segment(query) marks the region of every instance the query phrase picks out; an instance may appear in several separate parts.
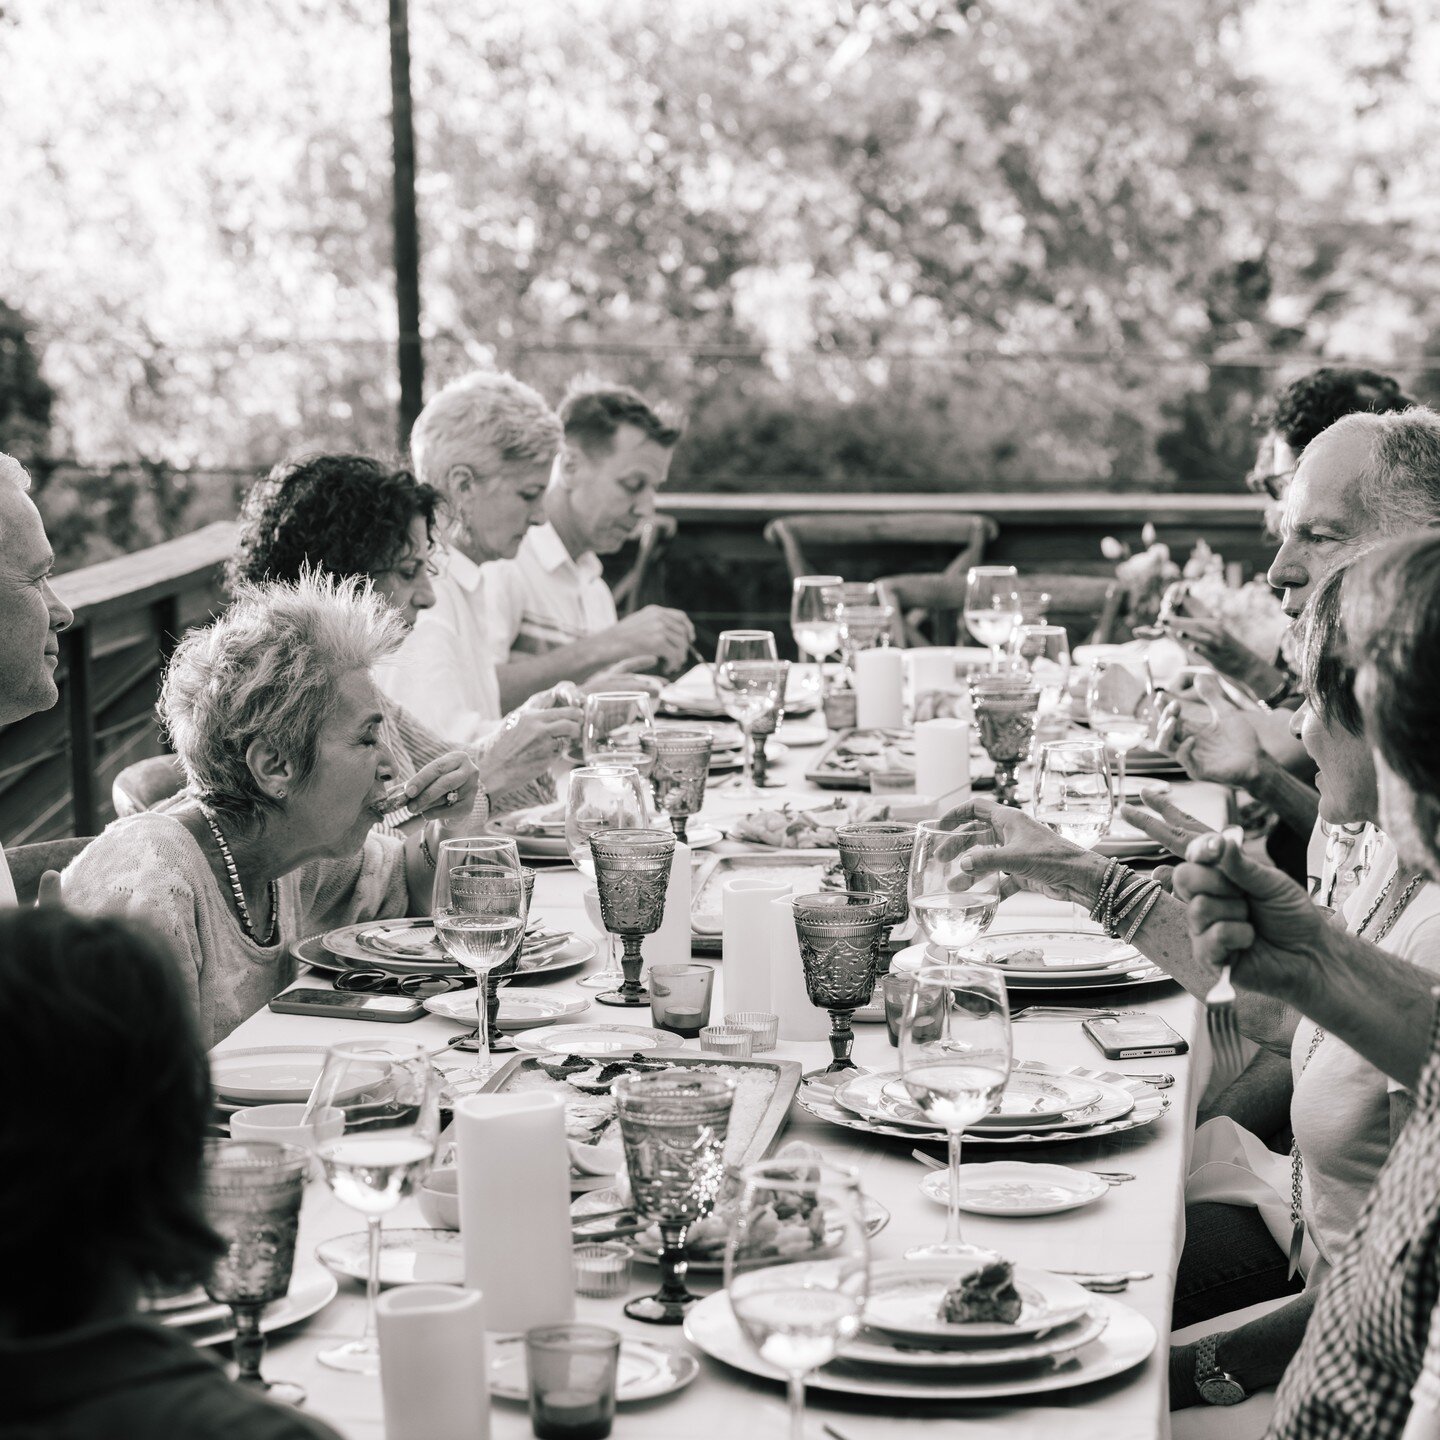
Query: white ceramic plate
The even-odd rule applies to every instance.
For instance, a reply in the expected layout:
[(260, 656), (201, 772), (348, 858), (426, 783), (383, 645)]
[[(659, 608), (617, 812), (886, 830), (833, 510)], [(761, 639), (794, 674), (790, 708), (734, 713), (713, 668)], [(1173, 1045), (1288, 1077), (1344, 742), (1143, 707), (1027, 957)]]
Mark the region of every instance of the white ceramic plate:
[[(320, 1075), (327, 1052), (324, 1046), (266, 1046), (216, 1051), (210, 1057), (211, 1080), (217, 1095), (228, 1101), (255, 1104), (307, 1101)], [(356, 1072), (357, 1078), (336, 1094), (334, 1103), (343, 1104), (361, 1095), (367, 1087), (385, 1078), (385, 1068), (378, 1064), (363, 1076)]]
[[(296, 1274), (285, 1297), (267, 1306), (261, 1317), (260, 1328), (266, 1334), (300, 1322), (324, 1309), (338, 1292), (338, 1285), (333, 1275), (317, 1269)], [(185, 1334), (195, 1345), (205, 1347), (227, 1343), (235, 1338), (230, 1307), (208, 1304), (190, 1311), (174, 1312), (155, 1318)], [(196, 1328), (196, 1333), (186, 1333)]]
[[(1049, 1215), (1080, 1208), (1097, 1200), (1110, 1189), (1106, 1182), (1087, 1172), (1056, 1165), (1010, 1161), (997, 1161), (963, 1166), (958, 1208), (972, 1213), (995, 1216), (1028, 1217)], [(949, 1205), (949, 1171), (935, 1170), (924, 1176), (920, 1188), (926, 1197), (943, 1205)]]
[[(1037, 1394), (1068, 1389), (1121, 1374), (1146, 1360), (1156, 1345), (1156, 1333), (1149, 1321), (1133, 1310), (1105, 1295), (1090, 1296), (1090, 1306), (1106, 1317), (1104, 1333), (1070, 1357), (1039, 1366), (987, 1372), (966, 1378), (931, 1371), (873, 1370), (841, 1363), (829, 1365), (807, 1376), (807, 1386), (831, 1392), (872, 1396), (901, 1401), (952, 1400), (980, 1400)], [(746, 1340), (730, 1306), (728, 1295), (722, 1291), (705, 1298), (690, 1310), (683, 1325), (685, 1337), (711, 1357), (749, 1374), (775, 1381), (784, 1381), (784, 1373), (762, 1362)]]
[(987, 1370), (1035, 1362), (1075, 1351), (1097, 1338), (1105, 1330), (1109, 1317), (1098, 1307), (1092, 1307), (1073, 1324), (1060, 1327), (1042, 1337), (1012, 1344), (1003, 1343), (974, 1348), (926, 1348), (910, 1343), (894, 1343), (880, 1332), (865, 1329), (843, 1347), (842, 1355), (845, 1360), (864, 1365), (885, 1368), (944, 1370)]
[[(570, 855), (568, 844), (563, 834), (558, 836), (514, 834), (507, 830), (498, 831), (515, 840), (520, 859), (540, 859), (569, 861)], [(692, 823), (687, 832), (687, 843), (692, 850), (712, 846), (724, 838), (722, 831), (713, 825)], [(738, 768), (738, 758), (732, 768)]]
[[(1023, 1062), (1012, 1071), (995, 1111), (975, 1124), (980, 1125), (988, 1122), (1023, 1125), (1059, 1120), (1076, 1111), (1090, 1108), (1100, 1100), (1103, 1092), (1096, 1084), (1075, 1077), (1028, 1069)], [(898, 1076), (873, 1073), (855, 1077), (836, 1088), (836, 1099), (863, 1114), (885, 1119), (894, 1103), (897, 1122), (904, 1123), (897, 1111), (912, 1111), (921, 1118), (914, 1123), (926, 1123)]]
[[(318, 972), (334, 974), (349, 969), (371, 969), (399, 976), (420, 973), (458, 976), (468, 974), (464, 968), (449, 962), (425, 960), (420, 961), (391, 958), (376, 953), (352, 960), (338, 957), (326, 948), (323, 936), (314, 936), (292, 947), (295, 957)], [(549, 978), (586, 963), (598, 953), (595, 943), (586, 937), (573, 933), (566, 936), (562, 933), (559, 945), (543, 949), (539, 956), (522, 954), (520, 971), (504, 978), (511, 984), (539, 977)]]
[[(622, 1340), (616, 1380), (616, 1401), (622, 1403), (649, 1400), (676, 1392), (691, 1383), (699, 1372), (699, 1361), (688, 1352), (625, 1336)], [(509, 1400), (527, 1401), (529, 1395), (524, 1336), (508, 1336), (491, 1340), (489, 1347), (489, 1386), (492, 1395)]]
[(636, 1026), (570, 1023), (550, 1026), (522, 1033), (515, 1040), (516, 1048), (530, 1054), (553, 1057), (575, 1056), (605, 1060), (673, 1051), (682, 1048), (683, 1039), (671, 1032)]
[(1041, 1336), (1061, 1326), (1072, 1324), (1089, 1310), (1091, 1295), (1071, 1280), (1027, 1267), (1015, 1267), (1013, 1280), (1022, 1302), (1021, 1313), (1014, 1323), (990, 1322), (950, 1323), (939, 1318), (938, 1311), (946, 1292), (976, 1267), (973, 1261), (921, 1259), (872, 1263), (869, 1295), (864, 1314), (867, 1327), (906, 1340), (960, 1346)]
[[(983, 936), (967, 948), (966, 958), (969, 963), (993, 964), (1008, 975), (1026, 979), (1059, 977), (1068, 982), (1076, 978), (1127, 971), (1149, 963), (1136, 948), (1105, 935), (1071, 931), (1027, 930)], [(892, 968), (914, 970), (931, 956), (931, 946), (922, 942), (897, 953), (892, 959)], [(1027, 952), (1040, 951), (1039, 961)], [(1019, 955), (1018, 961), (1008, 958)]]
[[(549, 1025), (574, 1017), (589, 1008), (591, 1001), (585, 998), (571, 999), (549, 991), (518, 991), (506, 986), (499, 991), (498, 1025), (502, 1031), (511, 1032)], [(424, 1002), (426, 1010), (445, 1019), (467, 1026), (476, 1025), (476, 990), (468, 989), (428, 997)]]
[[(1048, 990), (1078, 988), (1122, 987), (1126, 985), (1157, 983), (1171, 978), (1136, 951), (1133, 961), (1114, 966), (1104, 965), (1092, 969), (1064, 966), (1030, 970), (1017, 970), (1008, 965), (995, 967), (1004, 971), (1007, 989), (1028, 990)], [(899, 950), (891, 959), (891, 970), (912, 971), (933, 958), (928, 945), (921, 943)], [(1056, 931), (1070, 939), (1094, 939), (1113, 946), (1121, 943), (1102, 936), (1091, 937)], [(989, 936), (991, 949), (1009, 944), (1011, 934)], [(1034, 947), (1027, 944), (999, 950), (1002, 954), (1013, 953), (1013, 949)], [(1013, 932), (1017, 936), (1028, 937), (1037, 932)]]
[[(419, 1228), (382, 1230), (379, 1271), (379, 1279), (382, 1286), (422, 1283), (460, 1285), (464, 1283), (464, 1260), (460, 1232), (451, 1230)], [(335, 1274), (364, 1283), (368, 1276), (368, 1235), (364, 1232), (354, 1232), (329, 1239), (316, 1247), (316, 1258)]]

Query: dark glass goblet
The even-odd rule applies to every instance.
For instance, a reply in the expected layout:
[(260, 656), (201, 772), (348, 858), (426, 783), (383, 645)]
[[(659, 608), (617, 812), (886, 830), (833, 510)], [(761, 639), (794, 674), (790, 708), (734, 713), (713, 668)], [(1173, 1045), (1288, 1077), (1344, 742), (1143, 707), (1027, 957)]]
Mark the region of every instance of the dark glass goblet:
[(712, 1211), (725, 1178), (724, 1151), (734, 1093), (732, 1082), (723, 1076), (671, 1071), (622, 1077), (615, 1085), (616, 1106), (636, 1212), (659, 1225), (662, 1239), (660, 1289), (652, 1295), (634, 1299), (623, 1306), (627, 1316), (652, 1323), (680, 1324), (689, 1305), (699, 1298), (686, 1289), (685, 1238), (689, 1226)]
[[(836, 840), (848, 892), (880, 896), (886, 900), (885, 925), (891, 927), (905, 923), (909, 916), (908, 873), (916, 838), (915, 825), (886, 821), (847, 824), (836, 831)], [(882, 946), (881, 973), (888, 971), (889, 957)]]
[(596, 886), (605, 929), (620, 936), (623, 946), (621, 966), (624, 981), (618, 990), (599, 993), (596, 998), (602, 1004), (632, 1007), (649, 1005), (649, 991), (639, 983), (643, 960), (640, 947), (644, 936), (658, 931), (663, 919), (676, 840), (673, 834), (659, 830), (601, 830), (592, 833), (589, 841), (596, 874)]
[(837, 1085), (847, 1071), (858, 1069), (850, 1057), (853, 1041), (853, 1012), (870, 1003), (880, 971), (882, 938), (885, 931), (889, 900), (879, 895), (829, 891), (795, 897), (792, 904), (808, 996), (812, 1004), (827, 1010), (831, 1019), (832, 1062), (825, 1070), (808, 1073), (807, 1080), (826, 1085)]
[(713, 745), (713, 736), (707, 730), (658, 730), (655, 737), (655, 763), (651, 777), (657, 806), (670, 819), (677, 841), (685, 843), (688, 819), (702, 809)]
[(995, 765), (995, 797), (998, 802), (1013, 807), (1019, 806), (1015, 796), (1017, 766), (1029, 753), (1033, 741), (1040, 691), (1027, 676), (1001, 673), (973, 676), (971, 682), (972, 706), (981, 744)]

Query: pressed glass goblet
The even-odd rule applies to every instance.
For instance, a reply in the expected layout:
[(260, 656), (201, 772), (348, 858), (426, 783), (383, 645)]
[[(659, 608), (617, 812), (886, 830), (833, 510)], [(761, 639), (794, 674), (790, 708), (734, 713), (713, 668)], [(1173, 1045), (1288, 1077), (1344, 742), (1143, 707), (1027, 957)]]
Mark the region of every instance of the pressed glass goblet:
[(624, 1076), (615, 1085), (616, 1108), (636, 1212), (659, 1225), (662, 1240), (660, 1289), (653, 1295), (635, 1299), (623, 1306), (627, 1316), (652, 1323), (678, 1324), (697, 1297), (686, 1289), (685, 1237), (689, 1226), (712, 1211), (725, 1177), (724, 1151), (734, 1094), (732, 1082), (721, 1076), (674, 1071)]
[(882, 943), (890, 902), (883, 896), (831, 891), (794, 897), (792, 905), (809, 1002), (830, 1013), (832, 1062), (825, 1070), (807, 1074), (806, 1079), (822, 1085), (836, 1085), (856, 1066), (850, 1056), (853, 1045), (853, 1012), (870, 1004), (880, 971)]
[(652, 779), (657, 808), (670, 819), (677, 841), (686, 843), (688, 818), (700, 812), (703, 805), (714, 738), (709, 731), (664, 729), (657, 732), (655, 738), (655, 762)]
[(291, 1404), (302, 1404), (306, 1391), (294, 1382), (269, 1382), (260, 1373), (266, 1342), (259, 1325), (264, 1306), (286, 1295), (291, 1279), (301, 1201), (311, 1153), (297, 1146), (264, 1142), (207, 1140), (201, 1194), (208, 1222), (226, 1244), (204, 1288), (213, 1300), (231, 1306), (237, 1332), (232, 1346), (237, 1364), (236, 1382), (265, 1392), (273, 1400)]
[(676, 840), (672, 833), (658, 830), (628, 829), (596, 832), (589, 837), (602, 916), (607, 931), (620, 935), (623, 946), (621, 967), (624, 979), (620, 989), (596, 995), (600, 1003), (627, 1007), (649, 1005), (649, 992), (639, 983), (643, 960), (640, 946), (645, 935), (658, 931), (663, 919)]
[(1029, 753), (1033, 740), (1040, 693), (1025, 674), (983, 674), (972, 677), (970, 684), (972, 707), (981, 743), (995, 766), (995, 798), (1000, 803), (1016, 808), (1016, 770)]
[[(909, 918), (908, 873), (916, 836), (915, 825), (888, 821), (874, 821), (844, 825), (836, 831), (836, 841), (848, 892), (876, 895), (886, 899), (885, 925), (890, 928), (902, 924)], [(882, 974), (888, 967), (888, 957), (882, 948)]]

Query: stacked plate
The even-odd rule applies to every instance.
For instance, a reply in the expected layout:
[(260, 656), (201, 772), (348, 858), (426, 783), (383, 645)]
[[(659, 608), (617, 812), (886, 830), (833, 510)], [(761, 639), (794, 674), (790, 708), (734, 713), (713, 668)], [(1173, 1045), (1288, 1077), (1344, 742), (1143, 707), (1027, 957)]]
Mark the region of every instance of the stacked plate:
[[(1017, 1062), (996, 1111), (966, 1129), (965, 1146), (1067, 1143), (1125, 1131), (1151, 1123), (1168, 1109), (1169, 1101), (1149, 1084), (1114, 1072), (1096, 1072), (1078, 1066), (1063, 1071), (1039, 1061)], [(862, 1072), (834, 1088), (802, 1087), (796, 1100), (809, 1114), (850, 1129), (914, 1141), (938, 1141), (944, 1134), (943, 1127), (927, 1119), (910, 1100), (898, 1072)]]
[[(1037, 1270), (1016, 1268), (1013, 1279), (1023, 1307), (1014, 1322), (951, 1323), (941, 1318), (944, 1297), (974, 1264), (944, 1260), (887, 1262), (872, 1265), (870, 1291), (861, 1331), (842, 1347), (840, 1357), (808, 1378), (811, 1387), (843, 1393), (919, 1399), (968, 1399), (1031, 1394), (1068, 1388), (1121, 1373), (1145, 1360), (1155, 1345), (1156, 1335), (1150, 1323), (1123, 1304), (1087, 1292), (1066, 1279)], [(763, 1362), (746, 1341), (725, 1291), (694, 1306), (684, 1323), (687, 1338), (714, 1358), (755, 1375), (779, 1379), (782, 1373)]]
[[(571, 857), (565, 833), (565, 808), (563, 804), (552, 804), (508, 813), (492, 820), (489, 827), (491, 832), (515, 841), (521, 861), (547, 860), (569, 862)], [(692, 849), (717, 843), (723, 836), (718, 828), (694, 822), (689, 830), (688, 841)], [(737, 740), (735, 767), (739, 764)]]
[[(1132, 946), (1100, 933), (1044, 930), (1031, 930), (984, 936), (967, 949), (966, 961), (993, 965), (1005, 971), (1007, 990), (1044, 990), (1158, 984), (1170, 978)], [(914, 970), (931, 959), (943, 960), (943, 954), (933, 954), (927, 945), (919, 943), (897, 953), (890, 962), (893, 970)]]
[[(211, 1301), (205, 1291), (197, 1287), (187, 1292), (154, 1296), (142, 1302), (141, 1308), (156, 1322), (181, 1332), (198, 1347), (228, 1343), (236, 1337), (230, 1306)], [(267, 1306), (261, 1315), (260, 1330), (265, 1334), (295, 1324), (317, 1313), (333, 1300), (339, 1288), (334, 1277), (323, 1271), (310, 1270), (293, 1276), (287, 1296)]]

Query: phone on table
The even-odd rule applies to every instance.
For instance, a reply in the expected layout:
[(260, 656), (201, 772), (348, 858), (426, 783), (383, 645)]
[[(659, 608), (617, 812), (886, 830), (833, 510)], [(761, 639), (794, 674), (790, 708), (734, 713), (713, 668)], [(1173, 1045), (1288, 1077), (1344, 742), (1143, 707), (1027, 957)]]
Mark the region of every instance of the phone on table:
[(1188, 1052), (1188, 1042), (1159, 1017), (1143, 1014), (1130, 1016), (1111, 1016), (1091, 1018), (1081, 1022), (1081, 1027), (1107, 1059), (1123, 1059), (1182, 1054)]
[(408, 996), (384, 995), (331, 991), (313, 988), (288, 991), (269, 1000), (269, 1008), (276, 1013), (324, 1016), (394, 1023), (403, 1023), (415, 1020), (425, 1013), (422, 1001)]

